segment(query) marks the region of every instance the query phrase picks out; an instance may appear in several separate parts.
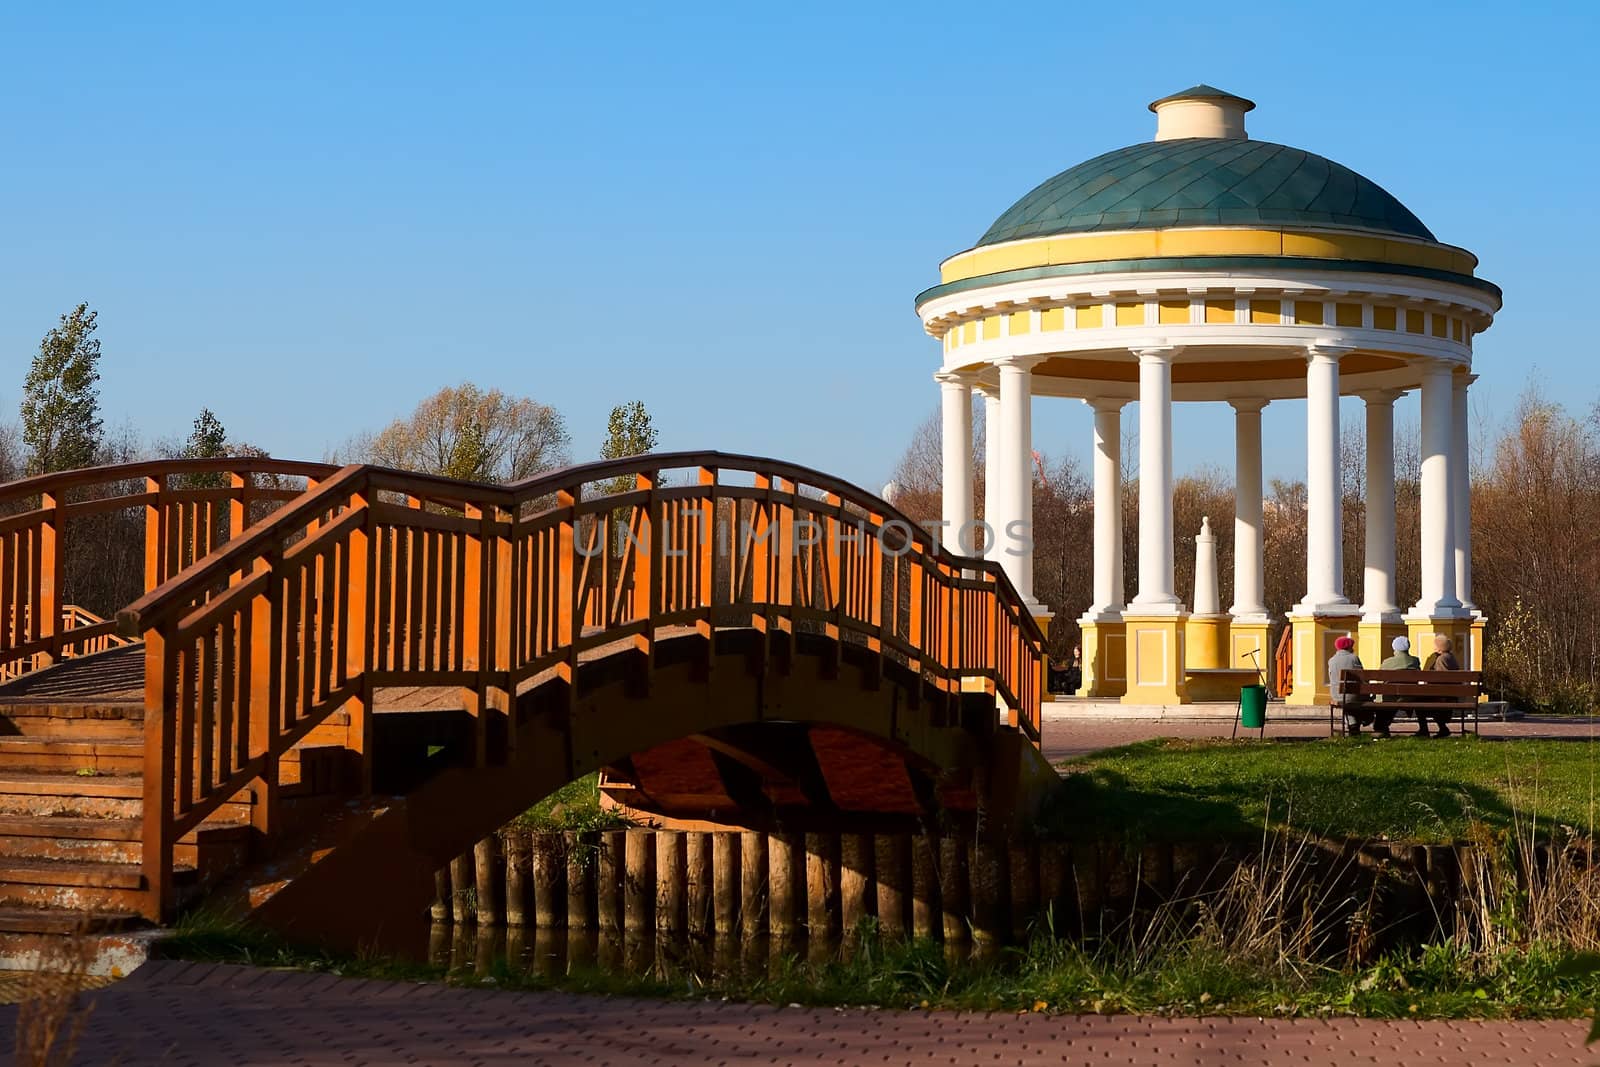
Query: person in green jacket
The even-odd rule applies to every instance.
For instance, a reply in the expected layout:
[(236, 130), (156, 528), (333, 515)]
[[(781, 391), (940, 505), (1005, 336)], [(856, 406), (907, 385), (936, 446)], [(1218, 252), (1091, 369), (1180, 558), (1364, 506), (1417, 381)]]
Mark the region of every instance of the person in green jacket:
[[(1393, 654), (1382, 662), (1380, 670), (1422, 670), (1422, 665), (1418, 658), (1411, 654), (1409, 639), (1403, 635), (1394, 639), (1391, 646)], [(1395, 712), (1379, 712), (1377, 728), (1380, 736), (1388, 736)], [(1429, 736), (1426, 714), (1418, 710), (1419, 736)]]

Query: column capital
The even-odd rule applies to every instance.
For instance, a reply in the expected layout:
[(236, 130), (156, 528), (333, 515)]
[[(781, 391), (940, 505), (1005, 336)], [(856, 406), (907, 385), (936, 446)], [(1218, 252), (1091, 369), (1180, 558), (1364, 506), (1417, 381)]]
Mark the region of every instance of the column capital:
[(1123, 407), (1132, 402), (1132, 398), (1120, 397), (1097, 396), (1082, 398), (1083, 402), (1098, 413), (1105, 413), (1120, 412)]
[(1407, 390), (1398, 388), (1377, 388), (1358, 391), (1353, 394), (1363, 400), (1370, 407), (1390, 406), (1399, 399), (1406, 395)]
[(1469, 386), (1475, 383), (1480, 376), (1471, 372), (1470, 369), (1458, 367), (1457, 370), (1455, 383), (1457, 389), (1465, 390)]
[(1183, 345), (1162, 345), (1131, 348), (1128, 350), (1142, 361), (1149, 361), (1170, 362), (1172, 358), (1183, 350)]
[(1355, 350), (1355, 345), (1342, 342), (1330, 341), (1316, 341), (1305, 345), (1305, 354), (1308, 361), (1327, 360), (1336, 362), (1344, 356)]
[(943, 387), (956, 387), (971, 388), (977, 383), (977, 373), (973, 371), (958, 371), (940, 370), (933, 375), (935, 381)]
[(1271, 403), (1267, 398), (1252, 397), (1228, 398), (1227, 403), (1238, 413), (1258, 413)]
[(1032, 368), (1048, 358), (1044, 355), (1029, 355), (1013, 354), (999, 357), (991, 360), (991, 364), (1001, 369), (1017, 369), (1031, 372)]

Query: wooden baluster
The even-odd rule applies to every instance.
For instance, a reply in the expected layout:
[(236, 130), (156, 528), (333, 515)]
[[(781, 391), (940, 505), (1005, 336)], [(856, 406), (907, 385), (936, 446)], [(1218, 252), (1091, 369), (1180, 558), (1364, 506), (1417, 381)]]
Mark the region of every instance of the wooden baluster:
[(145, 478), (145, 492), (150, 498), (145, 505), (145, 570), (143, 591), (148, 592), (161, 584), (165, 580), (164, 564), (166, 556), (167, 522), (166, 475)]
[(376, 568), (373, 558), (376, 543), (371, 494), (360, 493), (351, 495), (349, 506), (364, 511), (363, 522), (349, 532), (346, 544), (345, 587), (337, 593), (344, 598), (346, 627), (342, 639), (344, 656), (343, 681), (356, 683), (355, 692), (343, 703), (349, 719), (345, 745), (355, 754), (358, 770), (358, 791), (363, 797), (371, 794), (373, 769), (373, 692), (374, 628), (373, 605), (375, 600)]
[(656, 635), (655, 619), (661, 604), (662, 573), (664, 561), (664, 547), (658, 519), (660, 504), (657, 494), (659, 471), (637, 473), (635, 480), (636, 489), (649, 492), (644, 505), (638, 509), (639, 521), (627, 543), (627, 550), (633, 554), (632, 618), (643, 623), (644, 631), (642, 636), (646, 658), (646, 675), (643, 683), (648, 686), (650, 670), (654, 663), (654, 650)]
[(45, 493), (40, 506), (45, 513), (39, 527), (37, 585), (37, 596), (32, 606), (35, 614), (34, 638), (46, 642), (46, 649), (34, 659), (36, 667), (42, 668), (56, 661), (63, 652), (61, 608), (61, 597), (64, 584), (65, 547), (62, 538), (65, 521), (65, 501), (55, 494)]
[(274, 748), (283, 711), (280, 704), (286, 689), (283, 664), (284, 640), (285, 584), (282, 572), (281, 548), (273, 546), (259, 565), (270, 574), (261, 591), (252, 598), (249, 617), (248, 711), (242, 728), (248, 732), (249, 759), (259, 761), (260, 773), (249, 785), (254, 801), (251, 811), (252, 826), (269, 842), (278, 829), (277, 809), (279, 800), (278, 756)]
[(231, 494), (229, 501), (228, 530), (228, 540), (232, 540), (240, 536), (251, 524), (250, 517), (255, 493), (254, 476), (247, 472), (233, 472), (228, 475)]
[(557, 492), (558, 506), (564, 511), (557, 527), (554, 567), (556, 616), (554, 650), (565, 650), (565, 660), (560, 669), (568, 684), (569, 707), (576, 697), (578, 651), (576, 640), (581, 631), (582, 598), (577, 587), (581, 579), (581, 562), (576, 551), (576, 526), (582, 486), (575, 486)]
[(176, 622), (167, 622), (167, 629), (153, 628), (145, 631), (144, 746), (141, 862), (146, 889), (143, 915), (159, 923), (169, 917), (172, 896), (174, 775), (174, 735), (177, 712), (177, 648), (173, 639)]
[(495, 507), (487, 516), (492, 522), (484, 539), (488, 579), (486, 587), (491, 600), (487, 615), (491, 628), (486, 640), (488, 680), (485, 691), (486, 707), (504, 723), (504, 758), (509, 763), (516, 746), (516, 724), (512, 686), (512, 666), (515, 643), (514, 629), (515, 569), (513, 564), (512, 513)]
[(705, 488), (700, 503), (700, 514), (694, 517), (694, 536), (698, 552), (698, 565), (696, 606), (703, 611), (704, 631), (708, 637), (714, 622), (717, 591), (715, 584), (717, 501), (717, 471), (713, 468), (700, 468), (697, 482)]
[(485, 553), (485, 538), (491, 537), (483, 508), (469, 503), (464, 509), (465, 519), (478, 522), (478, 529), (465, 537), (465, 584), (463, 592), (460, 642), (463, 655), (462, 669), (475, 677), (474, 683), (462, 690), (463, 702), (472, 722), (471, 749), (473, 766), (484, 767), (488, 762), (488, 695), (489, 673), (492, 668), (493, 650), (486, 644), (492, 635), (485, 623), (484, 612), (492, 604), (491, 576), (486, 573), (488, 560)]

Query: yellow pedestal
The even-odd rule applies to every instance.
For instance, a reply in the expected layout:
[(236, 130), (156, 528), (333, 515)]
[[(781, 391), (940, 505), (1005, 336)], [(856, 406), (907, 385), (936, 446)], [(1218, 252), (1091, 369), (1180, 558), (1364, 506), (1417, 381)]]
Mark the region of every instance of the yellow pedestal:
[(1474, 616), (1468, 628), (1468, 656), (1462, 661), (1468, 670), (1483, 671), (1484, 653), (1484, 637), (1486, 626), (1486, 619), (1481, 613)]
[(1258, 671), (1260, 677), (1270, 684), (1271, 680), (1271, 659), (1269, 643), (1270, 622), (1264, 618), (1252, 619), (1247, 617), (1230, 621), (1228, 637), (1229, 654), (1225, 666), (1232, 668), (1246, 668)]
[(1481, 669), (1472, 665), (1475, 654), (1481, 663), (1481, 650), (1473, 649), (1472, 619), (1467, 617), (1449, 618), (1436, 618), (1407, 616), (1404, 621), (1411, 641), (1413, 655), (1425, 663), (1434, 650), (1434, 637), (1442, 633), (1451, 639), (1454, 653), (1463, 669)]
[(1124, 623), (1126, 635), (1127, 677), (1126, 690), (1121, 699), (1124, 704), (1153, 705), (1186, 704), (1189, 700), (1184, 671), (1187, 616), (1178, 614), (1147, 616), (1124, 614)]
[(1083, 694), (1087, 697), (1102, 699), (1120, 697), (1126, 692), (1126, 643), (1124, 623), (1120, 621), (1092, 621), (1086, 617), (1080, 621), (1082, 637)]
[(1346, 636), (1357, 639), (1360, 616), (1310, 615), (1291, 614), (1293, 669), (1293, 686), (1284, 699), (1289, 705), (1326, 707), (1330, 701), (1328, 685), (1327, 663), (1335, 651), (1335, 643), (1338, 638)]
[(1377, 669), (1393, 654), (1392, 643), (1396, 637), (1409, 636), (1406, 624), (1397, 616), (1384, 620), (1362, 618), (1358, 627), (1356, 651), (1364, 666), (1371, 669)]
[(1219, 669), (1233, 665), (1226, 660), (1230, 616), (1219, 614), (1215, 615), (1191, 615), (1185, 625), (1185, 640), (1186, 644), (1185, 667), (1190, 670)]

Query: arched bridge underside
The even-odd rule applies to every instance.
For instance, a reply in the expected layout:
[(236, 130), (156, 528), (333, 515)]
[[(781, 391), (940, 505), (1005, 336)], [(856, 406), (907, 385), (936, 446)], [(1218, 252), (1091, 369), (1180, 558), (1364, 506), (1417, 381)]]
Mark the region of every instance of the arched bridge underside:
[[(598, 770), (612, 799), (645, 814), (746, 825), (857, 826), (1015, 810), (1037, 773), (1043, 636), (996, 565), (952, 556), (886, 502), (820, 473), (776, 461), (715, 453), (658, 454), (569, 468), (511, 486), (486, 486), (362, 466), (331, 468), (256, 459), (153, 464), (38, 478), (0, 488), (0, 646), (0, 705), (20, 743), (26, 716), (93, 700), (93, 678), (121, 672), (122, 704), (143, 721), (125, 740), (138, 783), (137, 880), (106, 905), (162, 919), (200, 892), (217, 891), (267, 921), (325, 941), (356, 943), (416, 914), (430, 898), (433, 871), (561, 785)], [(143, 584), (111, 625), (65, 596), (85, 554), (111, 551), (86, 519), (119, 515), (142, 539)], [(230, 827), (230, 849), (206, 851)]]

